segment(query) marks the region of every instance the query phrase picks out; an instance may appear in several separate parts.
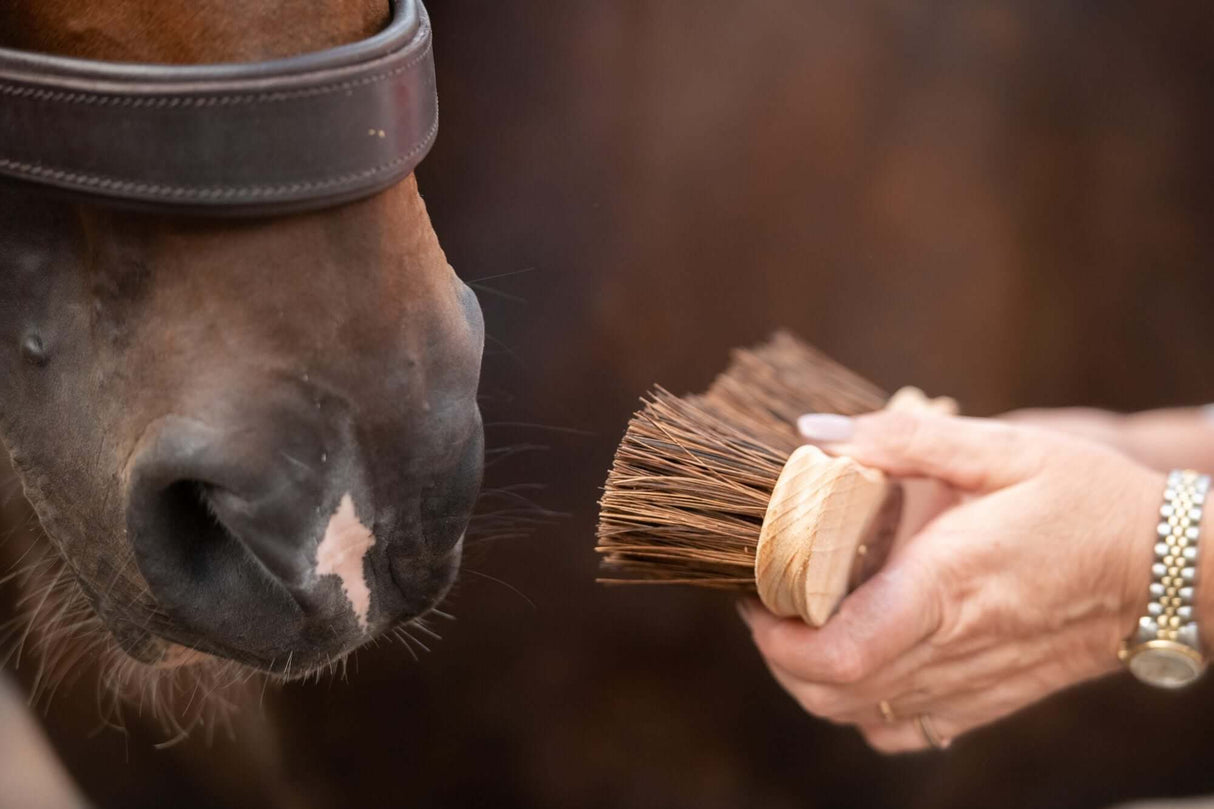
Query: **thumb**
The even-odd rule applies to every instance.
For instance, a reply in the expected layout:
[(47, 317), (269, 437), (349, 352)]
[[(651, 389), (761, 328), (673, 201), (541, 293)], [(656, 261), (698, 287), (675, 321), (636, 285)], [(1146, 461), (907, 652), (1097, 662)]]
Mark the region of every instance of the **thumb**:
[(885, 410), (853, 418), (829, 414), (809, 414), (799, 418), (798, 425), (803, 436), (832, 454), (848, 456), (864, 464), (901, 477), (931, 477), (969, 491), (993, 491), (1028, 478), (1040, 469), (1050, 444), (1049, 439), (1039, 431), (994, 420)]
[(866, 582), (843, 601), (838, 612), (819, 629), (812, 628), (798, 619), (780, 619), (756, 604), (742, 610), (744, 620), (749, 624), (756, 643), (766, 658), (780, 668), (808, 682), (836, 684), (853, 684), (868, 680), (935, 631), (941, 620), (938, 588), (927, 567), (917, 564), (903, 563), (890, 566)]

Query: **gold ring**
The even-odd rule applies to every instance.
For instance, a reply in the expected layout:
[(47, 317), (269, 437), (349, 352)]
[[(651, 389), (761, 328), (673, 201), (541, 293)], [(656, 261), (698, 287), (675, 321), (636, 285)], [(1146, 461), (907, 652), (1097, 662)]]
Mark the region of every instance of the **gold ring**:
[(894, 724), (897, 720), (896, 715), (889, 702), (885, 700), (878, 701), (878, 709), (883, 719), (886, 724)]
[(939, 750), (945, 749), (950, 745), (950, 740), (940, 735), (935, 728), (933, 722), (928, 714), (920, 714), (915, 717), (915, 724), (921, 734), (930, 747)]

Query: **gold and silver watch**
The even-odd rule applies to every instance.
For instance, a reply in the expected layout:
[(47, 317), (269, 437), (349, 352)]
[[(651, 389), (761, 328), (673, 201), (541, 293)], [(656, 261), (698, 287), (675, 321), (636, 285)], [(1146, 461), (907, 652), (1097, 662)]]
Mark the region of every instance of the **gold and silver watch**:
[(1201, 518), (1210, 483), (1210, 477), (1188, 470), (1176, 470), (1169, 474), (1160, 515), (1147, 614), (1141, 617), (1134, 635), (1122, 643), (1120, 658), (1139, 680), (1157, 687), (1178, 688), (1187, 685), (1200, 677), (1206, 666), (1196, 620), (1195, 598)]

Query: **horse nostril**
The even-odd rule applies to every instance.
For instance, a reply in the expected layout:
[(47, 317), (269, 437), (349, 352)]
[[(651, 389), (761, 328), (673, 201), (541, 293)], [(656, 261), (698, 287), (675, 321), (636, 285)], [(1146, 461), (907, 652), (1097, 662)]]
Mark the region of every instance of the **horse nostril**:
[(253, 505), (216, 485), (196, 480), (180, 480), (170, 484), (147, 506), (154, 512), (148, 515), (155, 533), (160, 535), (167, 544), (160, 551), (170, 557), (183, 574), (198, 580), (214, 573), (213, 566), (227, 563), (228, 558), (247, 554), (276, 578), (289, 585), (298, 580), (309, 563), (305, 545), (297, 537), (265, 537), (266, 531), (254, 525), (258, 516)]
[[(193, 640), (200, 637), (225, 647), (248, 651), (280, 649), (293, 634), (303, 632), (309, 615), (323, 618), (330, 603), (318, 597), (314, 579), (315, 523), (320, 517), (332, 480), (277, 460), (284, 445), (293, 457), (307, 457), (301, 444), (310, 439), (304, 429), (293, 430), (294, 445), (287, 443), (271, 429), (260, 430), (258, 442), (248, 439), (249, 431), (220, 431), (194, 421), (171, 418), (143, 440), (128, 466), (126, 517), (129, 537), (136, 561), (159, 608)], [(332, 628), (320, 632), (336, 635), (338, 620)]]
[(209, 505), (208, 491), (214, 487), (200, 481), (182, 480), (171, 484), (164, 489), (161, 495), (151, 506), (157, 513), (150, 515), (152, 522), (167, 536), (172, 536), (182, 572), (196, 578), (205, 575), (208, 562), (224, 550), (218, 546), (237, 541)]
[[(301, 536), (294, 535), (290, 525), (281, 526), (282, 533), (267, 541), (270, 530), (258, 528), (256, 509), (217, 485), (189, 478), (160, 482), (152, 475), (138, 473), (140, 481), (132, 490), (127, 515), (128, 531), (139, 565), (159, 602), (186, 602), (192, 607), (205, 603), (205, 598), (218, 595), (241, 580), (269, 579), (288, 588), (300, 579), (308, 565), (307, 552)], [(261, 592), (267, 588), (264, 581), (253, 589)]]
[[(459, 543), (479, 482), (483, 454), (479, 428), (457, 450), (459, 454), (421, 478), (385, 474), (374, 488), (354, 440), (337, 431), (321, 439), (323, 426), (298, 415), (298, 409), (253, 415), (223, 429), (190, 419), (167, 417), (148, 428), (127, 465), (125, 493), (128, 535), (135, 561), (163, 618), (156, 631), (172, 640), (229, 656), (235, 653), (273, 665), (285, 655), (341, 653), (400, 616), (419, 614), (429, 608), (451, 583), (458, 565)], [(374, 497), (386, 504), (378, 514), (365, 507)]]

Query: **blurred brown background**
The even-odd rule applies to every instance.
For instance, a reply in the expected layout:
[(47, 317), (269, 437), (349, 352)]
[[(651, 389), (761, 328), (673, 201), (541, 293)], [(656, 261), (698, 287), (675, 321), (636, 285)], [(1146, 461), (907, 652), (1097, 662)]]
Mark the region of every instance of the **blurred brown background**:
[[(1031, 405), (1089, 404), (1124, 409), (1214, 401), (1214, 208), (1214, 6), (1199, 3), (911, 2), (652, 0), (513, 2), (433, 0), (443, 130), (418, 176), (451, 263), (479, 289), (490, 329), (483, 396), (492, 458), (484, 510), (507, 522), (538, 507), (561, 513), (526, 535), (474, 545), (441, 643), (415, 665), (399, 647), (361, 655), (349, 682), (289, 688), (283, 699), (286, 778), (338, 806), (497, 807), (1094, 807), (1133, 797), (1214, 790), (1214, 679), (1183, 695), (1159, 694), (1117, 678), (1062, 695), (1018, 717), (960, 740), (948, 754), (885, 759), (869, 752), (855, 734), (807, 717), (770, 681), (727, 599), (691, 591), (608, 591), (593, 585), (596, 499), (614, 448), (638, 395), (656, 380), (677, 391), (703, 388), (735, 345), (752, 343), (784, 325), (889, 389), (908, 383), (955, 396), (975, 415)], [(68, 757), (97, 799), (131, 807), (138, 791), (104, 783), (174, 768), (175, 757), (105, 733)]]

